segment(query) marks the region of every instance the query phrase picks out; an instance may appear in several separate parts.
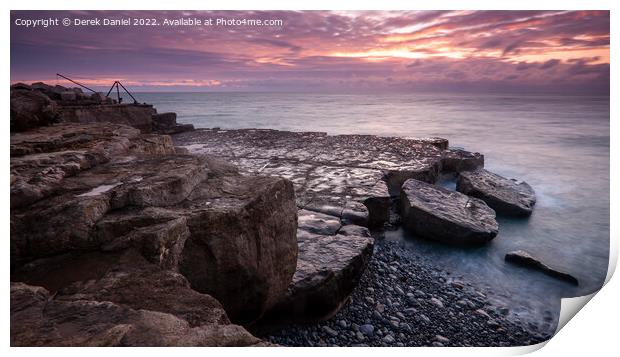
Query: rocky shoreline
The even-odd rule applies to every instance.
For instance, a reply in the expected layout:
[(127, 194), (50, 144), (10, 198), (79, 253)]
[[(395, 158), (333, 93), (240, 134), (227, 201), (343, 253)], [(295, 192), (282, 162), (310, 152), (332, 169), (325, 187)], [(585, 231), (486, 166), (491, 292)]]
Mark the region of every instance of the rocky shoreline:
[[(552, 336), (535, 327), (509, 318), (509, 307), (496, 305), (486, 297), (488, 293), (449, 272), (444, 271), (398, 242), (381, 240), (376, 243), (373, 258), (347, 303), (336, 315), (327, 320), (312, 324), (298, 324), (275, 330), (262, 336), (265, 340), (284, 346), (375, 346), (383, 347), (456, 346), (520, 346), (536, 344), (548, 339)], [(554, 321), (551, 312), (547, 312), (543, 318), (547, 327)]]
[[(498, 234), (494, 207), (506, 208), (503, 213), (521, 215), (532, 211), (536, 196), (530, 186), (484, 171), (484, 155), (450, 148), (446, 139), (385, 137), (251, 129), (227, 130), (213, 129), (193, 130), (192, 125), (178, 124), (174, 113), (158, 113), (150, 104), (118, 104), (96, 93), (87, 97), (81, 90), (35, 83), (11, 86), (11, 344), (17, 346), (41, 345), (182, 346), (349, 345), (421, 346), (426, 345), (518, 345), (536, 343), (550, 337), (519, 326), (486, 301), (483, 293), (463, 282), (453, 281), (423, 259), (395, 244), (381, 240), (382, 231), (402, 224), (418, 236), (456, 245), (483, 245)], [(441, 175), (460, 176), (468, 175), (457, 193), (435, 185)], [(534, 268), (552, 269), (530, 259)]]

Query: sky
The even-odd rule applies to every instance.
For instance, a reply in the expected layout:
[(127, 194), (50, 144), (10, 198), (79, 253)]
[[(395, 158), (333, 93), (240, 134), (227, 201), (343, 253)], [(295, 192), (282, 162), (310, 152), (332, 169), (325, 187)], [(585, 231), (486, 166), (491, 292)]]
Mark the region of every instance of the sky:
[[(608, 93), (610, 66), (610, 11), (286, 11), (211, 11), (11, 11), (11, 82), (44, 82), (65, 85), (55, 74), (64, 74), (96, 89), (108, 88), (116, 79), (135, 91), (259, 91), (341, 92), (490, 91)], [(156, 19), (159, 26), (76, 26), (72, 22), (76, 19)], [(71, 19), (71, 26), (25, 27), (23, 21), (48, 18)], [(268, 26), (244, 25), (215, 25), (216, 19), (279, 20)], [(176, 20), (181, 18), (212, 19), (214, 25), (178, 26), (164, 24), (164, 20)]]

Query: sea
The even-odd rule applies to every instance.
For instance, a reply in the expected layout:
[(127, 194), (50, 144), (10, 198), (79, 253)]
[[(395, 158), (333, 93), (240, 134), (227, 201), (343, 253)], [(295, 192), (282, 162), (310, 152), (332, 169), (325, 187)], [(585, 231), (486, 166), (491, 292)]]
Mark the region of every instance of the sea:
[[(503, 176), (527, 181), (536, 191), (537, 201), (533, 214), (528, 218), (498, 217), (499, 235), (487, 245), (471, 248), (451, 247), (416, 238), (401, 229), (386, 232), (386, 239), (402, 241), (414, 252), (428, 257), (437, 266), (490, 291), (489, 298), (498, 304), (508, 306), (513, 317), (535, 325), (542, 330), (555, 330), (561, 298), (590, 294), (601, 287), (607, 275), (610, 231), (610, 96), (550, 94), (496, 93), (473, 94), (449, 93), (362, 94), (263, 93), (137, 93), (138, 100), (155, 105), (159, 112), (176, 111), (179, 122), (193, 124), (198, 128), (265, 128), (298, 131), (321, 131), (330, 134), (371, 134), (385, 136), (420, 137), (438, 136), (448, 139), (451, 146), (485, 154), (485, 168)], [(518, 249), (529, 251), (549, 265), (568, 272), (578, 278), (580, 286), (574, 286), (536, 271), (506, 263), (504, 257), (506, 253)], [(444, 179), (439, 184), (454, 189), (454, 179)], [(554, 318), (551, 324), (544, 318), (550, 311)]]

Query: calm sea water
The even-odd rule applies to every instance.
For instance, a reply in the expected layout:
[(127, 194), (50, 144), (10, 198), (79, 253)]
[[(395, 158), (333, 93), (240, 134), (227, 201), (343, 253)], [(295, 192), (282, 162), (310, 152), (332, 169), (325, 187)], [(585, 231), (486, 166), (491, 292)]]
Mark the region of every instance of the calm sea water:
[[(449, 139), (450, 145), (484, 153), (486, 168), (504, 176), (525, 180), (536, 190), (538, 202), (530, 219), (499, 218), (500, 233), (489, 245), (471, 249), (453, 248), (417, 239), (400, 230), (386, 233), (388, 239), (403, 240), (414, 250), (428, 256), (443, 268), (488, 287), (495, 293), (490, 297), (509, 306), (512, 314), (537, 323), (542, 322), (542, 312), (549, 310), (557, 314), (561, 297), (577, 296), (592, 292), (601, 286), (606, 275), (609, 247), (609, 149), (610, 104), (608, 96), (527, 95), (521, 94), (436, 94), (340, 95), (281, 93), (140, 93), (138, 99), (155, 105), (159, 112), (175, 111), (180, 122), (193, 123), (196, 127), (247, 128), (267, 128), (298, 131), (324, 131), (330, 134), (372, 134), (388, 136), (439, 136)], [(504, 263), (504, 253), (516, 249), (528, 250), (549, 264), (568, 271), (579, 279), (581, 286), (575, 287), (533, 271)], [(442, 185), (454, 187), (454, 182), (444, 181)]]

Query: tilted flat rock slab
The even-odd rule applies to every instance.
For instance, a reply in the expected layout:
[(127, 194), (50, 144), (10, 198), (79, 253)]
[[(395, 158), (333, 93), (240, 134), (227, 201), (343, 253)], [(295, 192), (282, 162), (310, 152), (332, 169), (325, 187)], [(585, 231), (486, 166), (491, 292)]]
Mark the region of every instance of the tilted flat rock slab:
[(296, 271), (286, 294), (280, 302), (271, 312), (268, 316), (276, 319), (283, 317), (305, 321), (315, 320), (327, 317), (336, 312), (342, 305), (358, 283), (372, 254), (374, 241), (366, 229), (358, 226), (356, 230), (347, 230), (348, 233), (356, 233), (365, 235), (321, 235), (302, 230), (298, 230), (298, 240), (299, 252)]
[(572, 284), (577, 285), (579, 284), (577, 278), (570, 274), (549, 266), (538, 259), (526, 251), (520, 250), (510, 252), (505, 255), (505, 260), (512, 263), (534, 269), (541, 271), (546, 274), (555, 278), (566, 281)]
[(11, 283), (11, 346), (252, 346), (261, 345), (262, 341), (253, 336), (242, 327), (224, 322), (214, 322), (193, 326), (185, 320), (169, 313), (143, 309), (133, 309), (128, 306), (107, 301), (90, 300), (76, 297), (75, 299), (55, 299), (45, 288), (19, 283)]
[(498, 224), (495, 218), (495, 212), (481, 200), (467, 196), (461, 193), (452, 191), (416, 180), (411, 179), (404, 183), (401, 193), (401, 213), (404, 226), (419, 236), (429, 239), (457, 245), (480, 244), (492, 239), (498, 234)]
[[(294, 183), (298, 207), (332, 215), (337, 211), (342, 212), (360, 202), (367, 207), (368, 220), (365, 224), (358, 219), (351, 223), (373, 227), (380, 226), (389, 219), (389, 207), (390, 197), (398, 196), (401, 185), (411, 177), (434, 184), (440, 174), (448, 144), (447, 140), (439, 138), (416, 139), (412, 138), (384, 137), (368, 135), (328, 135), (318, 132), (295, 132), (255, 129), (226, 130), (212, 129), (200, 129), (190, 133), (184, 133), (174, 136), (175, 143), (186, 148), (192, 153), (206, 153), (229, 160), (239, 166), (242, 172), (263, 174), (286, 177)], [(452, 164), (457, 165), (460, 160), (471, 160), (463, 155), (453, 155)]]
[(483, 169), (471, 171), (464, 171), (460, 173), (457, 182), (457, 190), (465, 194), (482, 199), (498, 213), (508, 215), (523, 216), (527, 216), (531, 214), (536, 202), (535, 192), (527, 183), (513, 179), (508, 179)]

